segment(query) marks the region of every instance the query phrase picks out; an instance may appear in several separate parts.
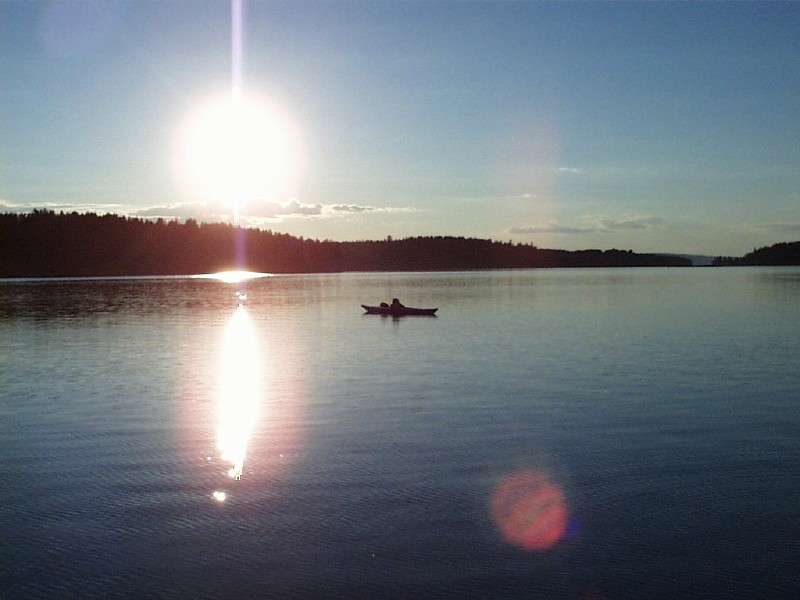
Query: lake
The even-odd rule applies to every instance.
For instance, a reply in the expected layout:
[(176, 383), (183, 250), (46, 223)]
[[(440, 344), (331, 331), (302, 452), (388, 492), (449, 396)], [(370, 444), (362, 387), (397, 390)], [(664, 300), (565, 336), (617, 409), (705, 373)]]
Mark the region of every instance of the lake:
[[(234, 284), (200, 278), (0, 281), (0, 442), (2, 473), (0, 597), (7, 598), (515, 598), (579, 599), (656, 598), (798, 598), (800, 590), (800, 268), (590, 269), (439, 273), (362, 273), (270, 277)], [(395, 298), (410, 306), (439, 307), (436, 318), (366, 316), (360, 306)], [(236, 291), (246, 291), (247, 299), (237, 308)]]

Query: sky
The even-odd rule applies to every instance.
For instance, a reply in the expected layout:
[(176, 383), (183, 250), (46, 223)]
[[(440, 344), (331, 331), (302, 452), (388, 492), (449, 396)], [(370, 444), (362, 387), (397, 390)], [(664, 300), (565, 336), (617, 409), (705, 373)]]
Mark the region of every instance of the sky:
[[(242, 1), (241, 40), (232, 41), (233, 18), (230, 2), (0, 2), (0, 211), (56, 210), (230, 222), (237, 216), (241, 224), (317, 239), (364, 240), (446, 235), (473, 237), (571, 250), (591, 248), (738, 256), (759, 247), (800, 237), (800, 2), (676, 3), (372, 1)], [(235, 118), (224, 112), (234, 96), (249, 109)]]

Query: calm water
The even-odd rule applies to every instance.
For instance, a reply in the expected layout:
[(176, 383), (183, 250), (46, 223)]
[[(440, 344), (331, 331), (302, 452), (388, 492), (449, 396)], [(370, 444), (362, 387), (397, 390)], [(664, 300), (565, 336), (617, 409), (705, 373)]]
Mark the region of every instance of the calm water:
[[(0, 594), (3, 598), (407, 598), (426, 597), (615, 599), (620, 598), (800, 598), (800, 269), (744, 269), (559, 270), (432, 274), (360, 274), (278, 277), (249, 281), (245, 309), (236, 311), (232, 284), (206, 280), (163, 279), (0, 282), (0, 448), (2, 459)], [(505, 538), (489, 507), (502, 483), (520, 472), (545, 478), (569, 516), (559, 529), (541, 504), (525, 510), (520, 526), (547, 523), (559, 531), (556, 544), (528, 551)], [(359, 305), (396, 297), (412, 306), (439, 306), (437, 318), (387, 318), (363, 315)], [(219, 432), (224, 428), (247, 444), (241, 480), (227, 476), (237, 459), (221, 457)]]

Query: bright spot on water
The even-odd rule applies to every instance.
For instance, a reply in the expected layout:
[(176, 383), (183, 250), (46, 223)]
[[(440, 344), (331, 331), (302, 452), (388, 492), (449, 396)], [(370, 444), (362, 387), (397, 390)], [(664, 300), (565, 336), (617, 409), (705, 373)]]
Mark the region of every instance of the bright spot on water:
[(532, 469), (517, 472), (505, 479), (493, 494), (490, 509), (492, 520), (499, 529), (506, 541), (525, 550), (532, 551), (546, 551), (563, 538), (567, 530), (569, 513), (562, 490), (544, 474)]
[(224, 502), (226, 499), (226, 493), (222, 491), (214, 491), (212, 495), (214, 499), (220, 502)]
[(247, 444), (250, 433), (257, 419), (262, 396), (261, 385), (261, 359), (252, 322), (244, 306), (240, 305), (235, 311), (226, 328), (220, 371), (219, 382), (217, 443), (222, 459), (232, 465), (228, 473), (231, 477), (238, 480), (242, 475)]
[(213, 279), (221, 281), (225, 283), (238, 283), (252, 279), (268, 277), (273, 277), (273, 274), (269, 273), (263, 273), (239, 270), (232, 270), (209, 274), (192, 275), (192, 278), (197, 279)]

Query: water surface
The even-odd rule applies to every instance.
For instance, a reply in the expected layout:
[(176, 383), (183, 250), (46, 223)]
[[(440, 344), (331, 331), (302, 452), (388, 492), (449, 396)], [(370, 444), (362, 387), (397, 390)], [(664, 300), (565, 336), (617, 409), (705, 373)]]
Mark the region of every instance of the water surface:
[[(800, 598), (800, 381), (796, 375), (800, 325), (800, 269), (722, 269), (543, 270), (454, 273), (281, 276), (247, 282), (244, 312), (255, 346), (228, 341), (237, 312), (233, 283), (182, 278), (0, 282), (0, 444), (3, 482), (1, 586), (4, 598), (122, 597), (263, 598), (349, 597), (700, 598)], [(560, 490), (570, 518), (559, 542), (545, 550), (527, 551), (506, 540), (489, 513), (493, 495), (509, 476), (534, 470)], [(235, 409), (229, 422), (243, 424), (247, 442), (241, 480), (232, 479), (217, 443), (222, 404)], [(359, 304), (388, 301), (394, 296), (411, 306), (439, 306), (438, 317), (393, 319), (362, 314)], [(256, 356), (255, 362), (226, 379), (221, 367), (232, 352), (237, 366)], [(254, 417), (246, 403), (250, 379), (258, 391)]]

